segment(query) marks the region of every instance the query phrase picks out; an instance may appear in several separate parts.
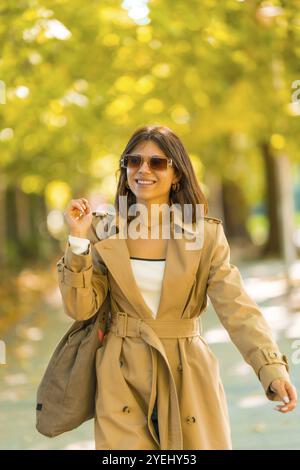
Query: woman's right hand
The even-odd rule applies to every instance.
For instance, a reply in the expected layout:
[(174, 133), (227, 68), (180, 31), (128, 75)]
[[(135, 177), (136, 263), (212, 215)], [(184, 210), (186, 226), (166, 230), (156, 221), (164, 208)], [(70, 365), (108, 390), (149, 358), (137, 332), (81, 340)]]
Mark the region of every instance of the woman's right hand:
[(70, 235), (79, 237), (83, 238), (87, 238), (87, 234), (92, 222), (93, 217), (91, 207), (88, 200), (84, 198), (77, 199), (72, 199), (65, 210), (64, 215), (66, 221), (70, 229)]

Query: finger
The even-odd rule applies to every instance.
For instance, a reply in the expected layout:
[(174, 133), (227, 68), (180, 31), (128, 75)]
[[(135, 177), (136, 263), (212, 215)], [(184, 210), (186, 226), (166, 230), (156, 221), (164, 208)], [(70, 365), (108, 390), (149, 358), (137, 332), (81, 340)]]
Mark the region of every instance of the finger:
[(83, 216), (83, 212), (76, 208), (74, 208), (72, 215), (71, 213), (71, 217), (72, 217), (76, 220), (81, 219)]
[[(281, 389), (280, 394), (280, 396), (283, 400), (285, 402), (284, 405), (279, 405), (274, 408), (274, 409), (283, 413), (286, 413), (293, 410), (295, 407), (297, 402), (297, 398), (296, 391), (293, 385), (287, 382), (283, 385), (284, 393)], [(283, 392), (283, 397), (282, 395)], [(285, 400), (287, 399), (288, 401)]]
[(79, 198), (81, 199), (78, 199), (78, 201), (82, 206), (84, 209), (85, 211), (86, 209), (86, 205), (87, 207), (86, 203), (83, 198)]
[(77, 220), (83, 217), (84, 214), (83, 211), (78, 209), (79, 208), (74, 208), (71, 213), (70, 216), (76, 220)]
[(291, 411), (295, 408), (296, 404), (297, 403), (291, 402), (289, 404), (279, 405), (273, 409), (281, 412), (287, 412)]
[(86, 210), (87, 204), (87, 203), (85, 199), (84, 198), (80, 198), (79, 201)]
[(294, 410), (295, 406), (294, 406), (285, 405), (285, 406), (280, 407), (276, 407), (273, 409), (283, 414), (290, 412)]
[(276, 386), (276, 391), (278, 396), (280, 400), (282, 400), (284, 404), (288, 403), (290, 401), (289, 397), (285, 388), (285, 385), (283, 381), (280, 381)]
[(287, 382), (285, 386), (286, 389), (289, 396), (291, 400), (293, 400), (297, 401), (297, 391), (294, 385), (289, 382)]
[(91, 206), (88, 200), (84, 198), (82, 198), (84, 202), (87, 209), (87, 213), (90, 213), (91, 211)]
[(294, 409), (296, 405), (297, 401), (297, 393), (295, 388), (292, 383), (287, 382), (285, 385), (286, 392), (289, 398), (289, 401), (288, 406), (290, 409)]
[(291, 404), (295, 405), (297, 399), (296, 396), (296, 392), (292, 384), (288, 382), (285, 382), (283, 387), (285, 392), (283, 397), (282, 398), (284, 402), (284, 403), (289, 404), (293, 403)]
[(85, 208), (83, 207), (82, 203), (78, 202), (79, 201), (74, 200), (72, 204), (72, 208), (74, 208), (74, 207), (78, 209), (84, 213), (85, 212)]
[(81, 198), (81, 200), (86, 206), (90, 206), (90, 204), (88, 200), (89, 199), (83, 198)]

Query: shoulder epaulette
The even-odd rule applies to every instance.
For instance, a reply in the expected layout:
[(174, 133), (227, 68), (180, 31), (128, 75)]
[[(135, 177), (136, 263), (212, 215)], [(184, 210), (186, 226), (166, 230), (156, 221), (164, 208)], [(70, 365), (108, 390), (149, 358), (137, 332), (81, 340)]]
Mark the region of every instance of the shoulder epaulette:
[(205, 221), (206, 220), (210, 223), (223, 223), (223, 221), (221, 219), (213, 217), (205, 216), (204, 217)]

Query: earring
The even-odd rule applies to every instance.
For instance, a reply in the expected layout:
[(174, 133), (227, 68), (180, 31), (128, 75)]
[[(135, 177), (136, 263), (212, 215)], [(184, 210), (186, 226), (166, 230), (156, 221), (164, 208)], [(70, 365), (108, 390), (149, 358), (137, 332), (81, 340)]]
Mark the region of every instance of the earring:
[(172, 189), (174, 192), (178, 192), (180, 190), (180, 186), (179, 182), (177, 183), (172, 184)]

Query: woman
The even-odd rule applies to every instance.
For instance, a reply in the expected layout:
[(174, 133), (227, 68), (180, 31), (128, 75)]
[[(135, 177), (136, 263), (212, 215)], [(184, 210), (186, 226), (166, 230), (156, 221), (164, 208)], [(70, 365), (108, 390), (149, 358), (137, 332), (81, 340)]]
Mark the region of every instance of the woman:
[[(255, 302), (246, 294), (238, 268), (230, 263), (230, 251), (221, 220), (205, 216), (197, 217), (196, 206), (202, 206), (207, 215), (207, 202), (197, 182), (190, 159), (181, 141), (169, 128), (162, 126), (146, 126), (137, 130), (130, 139), (120, 159), (120, 174), (114, 206), (116, 214), (92, 212), (89, 202), (84, 198), (72, 200), (64, 214), (71, 231), (63, 260), (63, 271), (59, 271), (59, 283), (66, 313), (76, 320), (87, 319), (96, 313), (108, 294), (111, 299), (111, 320), (101, 348), (96, 351), (96, 370), (98, 385), (96, 399), (95, 434), (96, 449), (232, 449), (228, 410), (217, 359), (199, 332), (199, 316), (206, 310), (208, 295), (222, 323), (247, 363), (251, 365), (262, 385), (268, 400), (284, 401), (276, 408), (283, 414), (295, 409), (296, 391), (289, 378), (287, 357), (280, 352), (269, 327)], [(156, 204), (174, 208), (167, 223), (164, 211), (160, 209), (156, 221), (150, 211)], [(185, 225), (179, 215), (178, 207), (184, 209), (189, 203), (192, 208), (190, 223)], [(126, 210), (137, 202), (141, 209), (139, 218), (128, 216)], [(198, 235), (201, 226), (201, 242), (191, 247), (182, 235), (182, 230), (189, 240)], [(144, 236), (150, 231), (156, 229), (156, 236)], [(165, 237), (165, 227), (171, 229)], [(123, 207), (121, 196), (126, 197)]]

